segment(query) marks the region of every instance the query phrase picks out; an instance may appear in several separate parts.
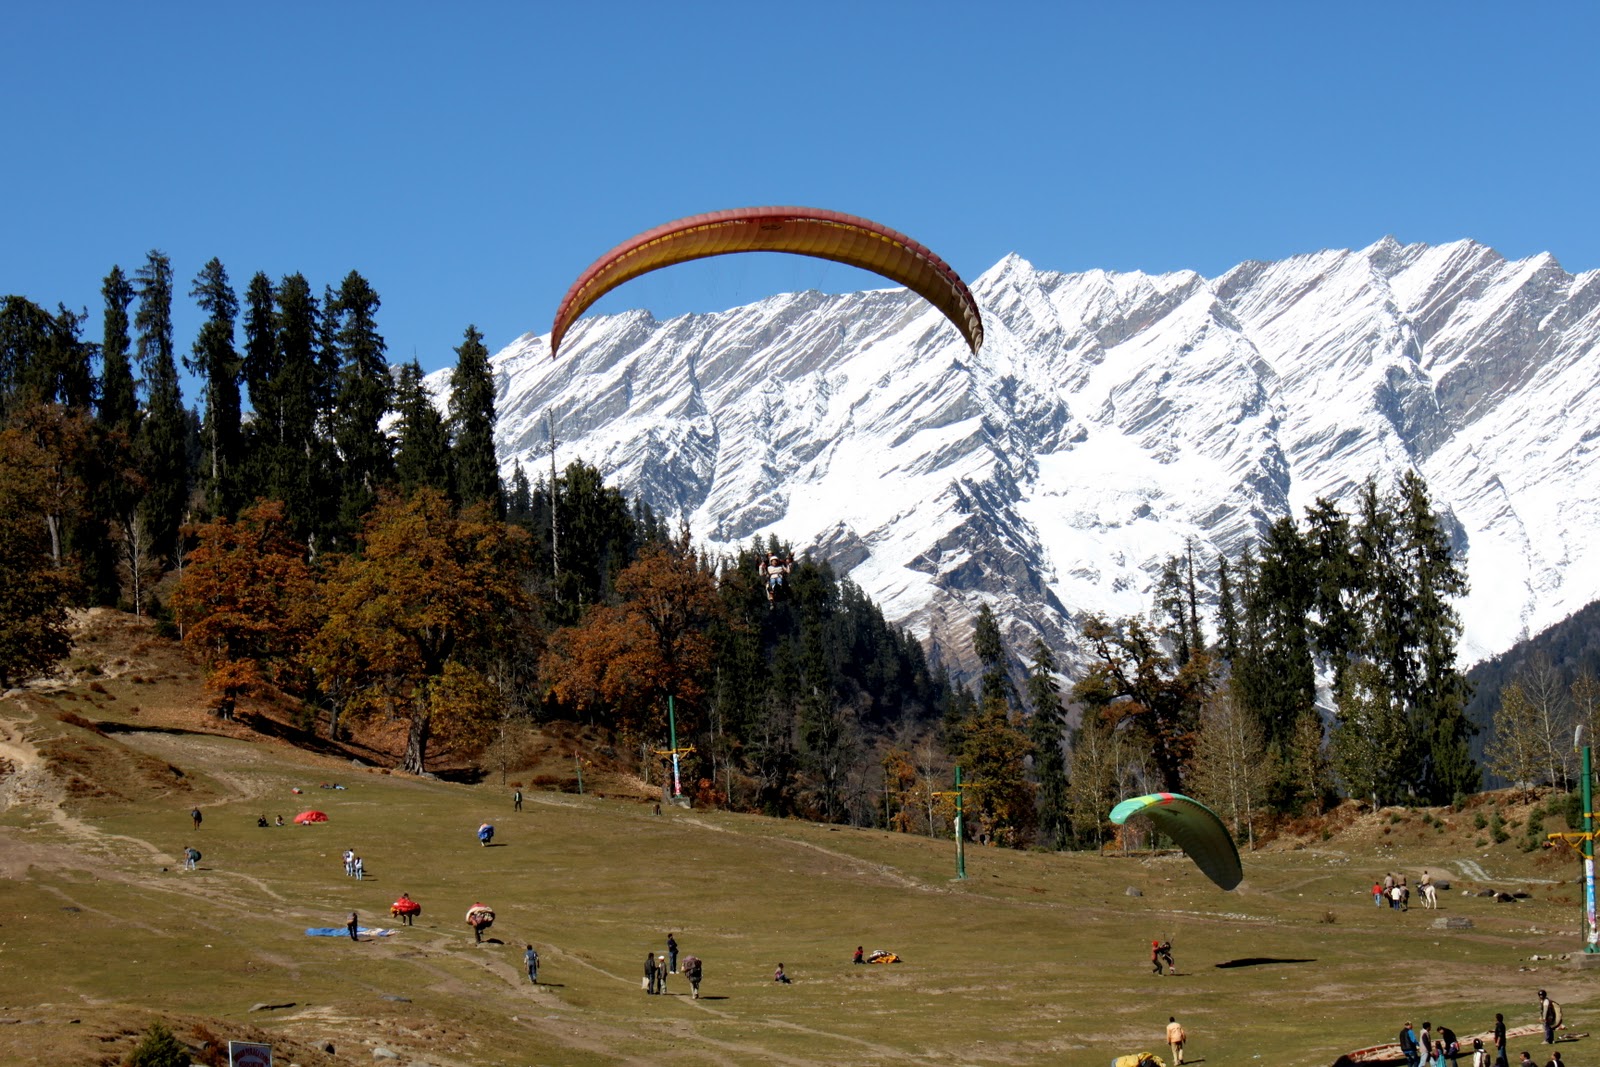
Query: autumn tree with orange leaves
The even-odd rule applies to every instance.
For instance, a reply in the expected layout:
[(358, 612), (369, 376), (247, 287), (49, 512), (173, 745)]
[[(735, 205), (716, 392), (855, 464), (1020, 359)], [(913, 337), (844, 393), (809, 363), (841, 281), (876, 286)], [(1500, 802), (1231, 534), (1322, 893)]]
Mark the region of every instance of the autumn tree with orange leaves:
[(424, 772), (430, 743), (477, 742), (493, 721), (500, 696), (483, 669), (498, 640), (530, 606), (522, 584), (526, 537), (523, 531), (491, 519), (481, 507), (457, 515), (443, 493), (423, 487), (407, 498), (386, 497), (369, 516), (360, 552), (332, 565), (325, 586), (326, 621), (311, 643), (310, 661), (322, 685), (351, 713), (384, 710), (407, 721), (407, 743), (400, 768), (411, 773)]
[(306, 547), (293, 539), (281, 502), (259, 501), (241, 512), (236, 522), (223, 518), (187, 530), (197, 540), (171, 604), (184, 630), (184, 645), (210, 669), (206, 684), (217, 715), (231, 720), (240, 697), (281, 689), (296, 670), (306, 640), (315, 628), (316, 580), (305, 561)]
[(703, 702), (714, 653), (708, 632), (723, 611), (712, 572), (695, 554), (685, 532), (671, 543), (651, 545), (618, 576), (615, 587), (621, 603), (593, 607), (578, 624), (553, 634), (542, 667), (551, 697), (584, 716), (605, 721), (625, 732), (655, 731), (665, 727), (665, 701), (669, 695), (680, 702), (677, 711), (681, 732), (688, 733)]

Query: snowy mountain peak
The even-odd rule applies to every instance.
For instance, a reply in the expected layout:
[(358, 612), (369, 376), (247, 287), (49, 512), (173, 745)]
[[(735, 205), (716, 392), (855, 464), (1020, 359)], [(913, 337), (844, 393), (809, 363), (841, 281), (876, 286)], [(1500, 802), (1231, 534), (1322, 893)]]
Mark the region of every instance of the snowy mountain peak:
[(1483, 244), (1406, 245), (1389, 235), (1360, 251), (1330, 250), (1238, 266), (1211, 280), (1188, 270), (1163, 274), (1042, 271), (1013, 253), (971, 285), (985, 315), (987, 342), (976, 358), (938, 313), (904, 290), (781, 294), (726, 312), (658, 320), (643, 310), (580, 320), (553, 362), (544, 336), (524, 335), (496, 356), (502, 462), (543, 471), (549, 462), (545, 411), (553, 413), (563, 462), (580, 457), (666, 515), (686, 517), (697, 536), (725, 549), (771, 533), (826, 558), (955, 665), (965, 661), (977, 602), (991, 601), (1017, 649), (1041, 634), (1065, 661), (1076, 658), (1078, 625), (1087, 614), (1144, 614), (1160, 564), (1192, 541), (1204, 556), (1235, 555), (1274, 519), (1323, 497), (1346, 501), (1363, 479), (1417, 466), (1457, 533), (1473, 588), (1462, 605), (1468, 659), (1491, 655), (1600, 596), (1600, 271), (1573, 278), (1548, 253), (1511, 263)]

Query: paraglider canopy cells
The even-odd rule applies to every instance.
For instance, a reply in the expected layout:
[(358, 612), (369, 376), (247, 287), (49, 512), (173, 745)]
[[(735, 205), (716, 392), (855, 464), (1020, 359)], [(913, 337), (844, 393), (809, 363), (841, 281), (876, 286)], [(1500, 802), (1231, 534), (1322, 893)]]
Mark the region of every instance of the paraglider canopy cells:
[(711, 212), (663, 224), (627, 240), (596, 260), (575, 281), (560, 304), (551, 331), (551, 354), (556, 355), (568, 330), (581, 314), (609, 291), (645, 273), (692, 260), (727, 254), (765, 251), (796, 254), (838, 262), (876, 273), (922, 296), (954, 325), (975, 353), (983, 343), (983, 326), (977, 304), (965, 283), (942, 259), (910, 237), (866, 219), (827, 210), (799, 207), (758, 207)]

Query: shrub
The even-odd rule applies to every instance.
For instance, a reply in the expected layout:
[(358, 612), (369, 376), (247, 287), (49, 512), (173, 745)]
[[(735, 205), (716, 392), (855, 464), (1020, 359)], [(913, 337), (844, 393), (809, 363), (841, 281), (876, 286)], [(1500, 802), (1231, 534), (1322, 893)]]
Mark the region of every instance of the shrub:
[(1481, 810), (1475, 813), (1473, 821), (1473, 825), (1475, 829), (1484, 830), (1489, 822)]
[(1582, 828), (1583, 816), (1582, 799), (1581, 792), (1575, 790), (1567, 794), (1564, 798), (1552, 799), (1551, 806), (1560, 805), (1559, 811), (1564, 817), (1566, 825), (1569, 830), (1578, 830)]
[(145, 1032), (136, 1046), (123, 1061), (125, 1067), (189, 1067), (190, 1059), (188, 1051), (162, 1022), (156, 1020)]
[(72, 711), (62, 711), (57, 713), (56, 718), (63, 723), (87, 730), (101, 736), (105, 736), (103, 730), (94, 722)]
[(1503, 843), (1508, 840), (1510, 836), (1505, 827), (1505, 822), (1500, 812), (1496, 810), (1492, 815), (1489, 822), (1490, 837), (1497, 843)]

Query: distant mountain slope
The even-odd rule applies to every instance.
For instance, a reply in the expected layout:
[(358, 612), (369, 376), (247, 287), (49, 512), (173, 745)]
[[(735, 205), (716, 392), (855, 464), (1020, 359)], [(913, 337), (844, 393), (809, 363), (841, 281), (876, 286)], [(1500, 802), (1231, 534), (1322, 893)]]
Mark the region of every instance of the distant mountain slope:
[(1500, 692), (1541, 655), (1547, 658), (1559, 677), (1569, 683), (1585, 672), (1600, 679), (1600, 600), (1586, 606), (1567, 618), (1496, 656), (1477, 664), (1466, 673), (1475, 690), (1467, 709), (1468, 716), (1486, 731), (1500, 702)]
[(583, 458), (664, 513), (686, 516), (697, 536), (722, 547), (773, 533), (830, 560), (899, 620), (957, 664), (965, 660), (978, 601), (992, 601), (1015, 649), (1039, 633), (1070, 663), (1085, 613), (1141, 614), (1162, 560), (1192, 541), (1203, 554), (1236, 554), (1274, 518), (1414, 464), (1425, 477), (1467, 563), (1472, 591), (1461, 605), (1468, 663), (1503, 650), (1600, 597), (1600, 271), (1570, 276), (1548, 254), (1513, 262), (1468, 240), (1436, 247), (1385, 239), (1361, 251), (1325, 251), (1271, 263), (1245, 263), (1212, 280), (1196, 274), (1049, 273), (1010, 255), (974, 283), (989, 338), (976, 359), (938, 313), (903, 290), (785, 294), (726, 312), (657, 321), (643, 311), (581, 321), (553, 363), (544, 338), (528, 334), (496, 355), (501, 459), (537, 475), (548, 463), (546, 411), (553, 415), (562, 455)]

